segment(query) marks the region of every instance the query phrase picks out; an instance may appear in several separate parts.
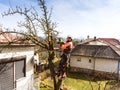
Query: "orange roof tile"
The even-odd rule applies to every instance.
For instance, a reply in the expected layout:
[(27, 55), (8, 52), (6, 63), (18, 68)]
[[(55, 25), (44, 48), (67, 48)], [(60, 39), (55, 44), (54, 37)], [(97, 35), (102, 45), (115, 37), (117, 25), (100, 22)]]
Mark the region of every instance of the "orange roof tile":
[(15, 44), (32, 44), (32, 42), (27, 40), (26, 41), (20, 40), (23, 38), (19, 36), (18, 36), (15, 34), (8, 33), (4, 33), (0, 35), (0, 44), (7, 44), (5, 43), (13, 42)]

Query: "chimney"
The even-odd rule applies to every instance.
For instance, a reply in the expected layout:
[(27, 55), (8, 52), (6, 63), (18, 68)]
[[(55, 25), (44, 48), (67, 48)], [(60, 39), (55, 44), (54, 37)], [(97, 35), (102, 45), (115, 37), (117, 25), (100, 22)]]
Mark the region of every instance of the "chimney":
[(89, 40), (89, 34), (87, 37), (87, 40)]
[(2, 26), (0, 24), (0, 33), (2, 30)]
[(96, 36), (94, 36), (94, 41), (96, 41)]

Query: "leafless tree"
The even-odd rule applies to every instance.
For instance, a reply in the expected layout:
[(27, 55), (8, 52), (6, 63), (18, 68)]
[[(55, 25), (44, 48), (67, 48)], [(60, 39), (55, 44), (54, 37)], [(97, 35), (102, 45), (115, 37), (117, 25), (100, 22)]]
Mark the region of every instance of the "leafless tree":
[[(17, 14), (23, 15), (25, 17), (25, 21), (23, 22), (19, 22), (18, 25), (22, 27), (26, 28), (27, 31), (22, 32), (24, 31), (22, 30), (21, 32), (15, 31), (17, 30), (11, 31), (5, 31), (0, 33), (5, 33), (7, 32), (12, 33), (16, 33), (24, 36), (24, 39), (22, 40), (29, 40), (33, 42), (35, 44), (45, 49), (48, 53), (48, 58), (49, 66), (52, 78), (53, 78), (54, 86), (54, 90), (59, 90), (60, 86), (62, 82), (61, 78), (59, 81), (58, 78), (56, 76), (54, 68), (55, 66), (53, 62), (55, 54), (54, 47), (55, 39), (58, 33), (59, 32), (55, 30), (56, 28), (56, 23), (53, 23), (51, 19), (52, 9), (48, 10), (45, 3), (45, 0), (38, 0), (39, 5), (40, 7), (41, 13), (37, 13), (39, 12), (33, 7), (32, 6), (28, 9), (29, 8), (24, 8), (24, 9), (20, 7), (16, 6), (16, 8), (15, 9), (11, 8), (6, 12), (5, 12), (1, 15), (5, 16)], [(37, 34), (39, 30), (42, 30), (46, 38), (45, 40), (39, 38)], [(41, 15), (42, 12), (42, 17)]]
[[(85, 75), (85, 76), (88, 81), (91, 88), (91, 90), (95, 90), (93, 89), (98, 90), (119, 90), (120, 88), (119, 83), (116, 79), (115, 81), (115, 77), (114, 73), (108, 74), (109, 73), (103, 74), (105, 75), (98, 73), (100, 74), (94, 73), (94, 76), (92, 73), (90, 74), (91, 73)], [(97, 86), (96, 87), (96, 88), (93, 87)], [(94, 85), (93, 83), (94, 81)]]

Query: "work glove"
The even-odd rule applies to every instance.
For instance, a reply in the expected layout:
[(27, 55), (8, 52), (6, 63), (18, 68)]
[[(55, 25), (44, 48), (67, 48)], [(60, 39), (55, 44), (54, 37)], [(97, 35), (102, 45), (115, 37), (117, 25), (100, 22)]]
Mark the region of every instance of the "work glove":
[(67, 67), (71, 66), (70, 65), (70, 63), (67, 63)]

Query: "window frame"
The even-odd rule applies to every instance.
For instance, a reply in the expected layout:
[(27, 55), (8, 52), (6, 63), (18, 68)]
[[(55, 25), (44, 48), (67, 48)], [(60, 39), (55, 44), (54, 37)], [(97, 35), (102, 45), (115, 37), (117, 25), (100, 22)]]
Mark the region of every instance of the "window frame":
[(17, 80), (21, 78), (26, 77), (26, 59), (25, 58), (22, 60), (14, 61), (15, 67), (15, 79), (17, 77), (16, 74), (17, 73), (16, 70), (16, 62), (23, 61), (24, 65), (23, 68), (24, 66), (23, 70), (24, 76), (14, 80)]
[(92, 59), (89, 59), (89, 63), (92, 63)]
[[(13, 78), (14, 76), (13, 81), (13, 85), (14, 83), (13, 89), (17, 88), (16, 87), (16, 81), (20, 79), (26, 77), (26, 56), (19, 56), (15, 57), (7, 58), (0, 59), (0, 64), (6, 64), (4, 63), (8, 64), (6, 63), (10, 64), (8, 63), (13, 63), (13, 73), (12, 71), (13, 74)], [(17, 62), (21, 61), (24, 60), (23, 62), (24, 64), (24, 73), (23, 71), (24, 75), (24, 76), (19, 78), (19, 79), (16, 79), (16, 71), (15, 62)]]
[(80, 57), (76, 59), (78, 60), (76, 61), (81, 62), (81, 58)]

